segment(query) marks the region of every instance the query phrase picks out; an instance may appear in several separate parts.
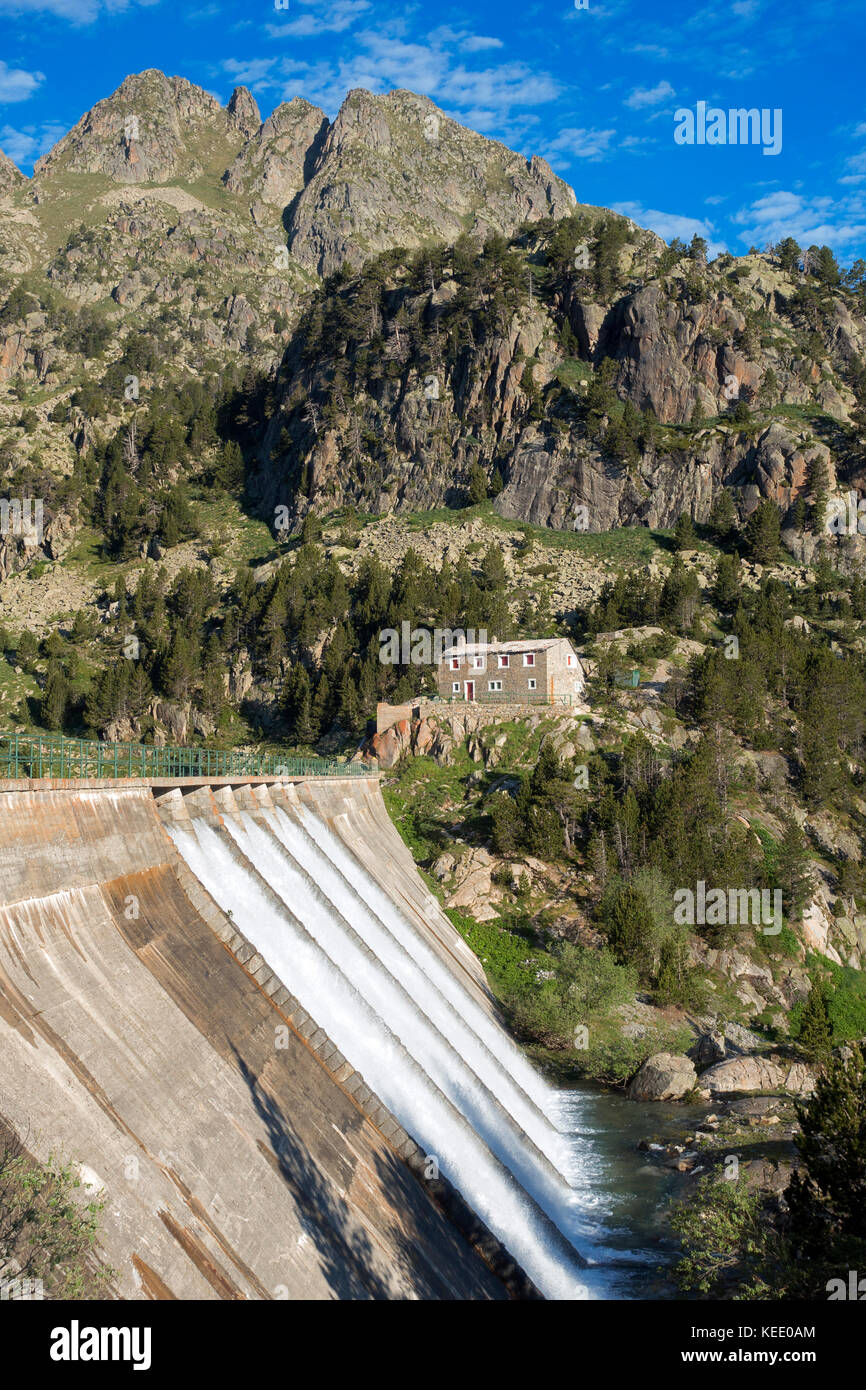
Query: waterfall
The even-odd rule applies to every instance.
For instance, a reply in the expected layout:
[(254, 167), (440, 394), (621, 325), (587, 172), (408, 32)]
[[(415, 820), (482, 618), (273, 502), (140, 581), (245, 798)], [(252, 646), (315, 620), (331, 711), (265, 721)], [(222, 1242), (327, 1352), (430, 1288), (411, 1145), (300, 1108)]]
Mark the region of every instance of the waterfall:
[(481, 1001), (406, 910), (393, 901), (333, 831), (306, 807), (290, 804), (290, 812), (269, 803), (255, 812), (225, 808), (221, 830), (200, 815), (165, 826), (190, 869), (381, 1100), (511, 1253), (547, 1298), (570, 1299), (604, 1296), (605, 1275), (580, 1254), (584, 1231), (597, 1239), (592, 1157), (586, 1143), (570, 1132), (580, 1122), (520, 1052)]

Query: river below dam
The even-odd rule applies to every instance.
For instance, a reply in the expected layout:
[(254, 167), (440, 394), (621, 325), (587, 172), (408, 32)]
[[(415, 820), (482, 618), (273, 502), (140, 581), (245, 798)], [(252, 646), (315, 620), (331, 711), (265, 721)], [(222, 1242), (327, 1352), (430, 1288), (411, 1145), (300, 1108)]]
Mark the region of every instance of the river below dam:
[(640, 1138), (676, 1138), (690, 1121), (673, 1107), (637, 1104), (597, 1087), (558, 1088), (536, 1070), (499, 1023), (481, 982), (480, 968), (422, 884), (395, 833), (373, 802), (341, 801), (336, 816), (306, 788), (302, 797), (290, 790), (240, 802), (227, 791), (219, 793), (220, 817), (196, 813), (167, 827), (188, 866), (388, 1110), (503, 1244), (547, 1299), (567, 1300), (670, 1296), (660, 1269), (670, 1249), (660, 1213), (675, 1177), (636, 1149)]
[(580, 1191), (582, 1218), (575, 1240), (581, 1252), (592, 1264), (587, 1276), (592, 1297), (608, 1299), (664, 1299), (678, 1296), (675, 1287), (666, 1275), (676, 1247), (665, 1216), (673, 1192), (681, 1178), (677, 1172), (657, 1162), (637, 1147), (642, 1140), (664, 1144), (681, 1143), (683, 1135), (707, 1112), (706, 1107), (689, 1107), (653, 1102), (636, 1102), (592, 1083), (579, 1083), (560, 1092), (577, 1165), (582, 1175)]

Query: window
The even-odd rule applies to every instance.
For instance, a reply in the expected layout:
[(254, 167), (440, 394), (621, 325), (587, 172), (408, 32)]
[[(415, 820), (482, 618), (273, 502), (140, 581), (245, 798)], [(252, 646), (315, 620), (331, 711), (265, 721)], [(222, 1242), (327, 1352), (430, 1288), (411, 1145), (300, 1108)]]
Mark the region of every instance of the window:
[(484, 656), (474, 656), (472, 659), (472, 668), (478, 670), (483, 670), (485, 666), (485, 660)]
[(574, 663), (573, 658), (571, 655), (567, 655), (567, 664), (570, 668)]
[(460, 682), (452, 682), (452, 693), (459, 693), (461, 688)]
[(492, 680), (488, 682), (488, 691), (501, 691), (503, 687), (501, 680)]
[(534, 667), (535, 663), (535, 654), (531, 652), (523, 654), (523, 663), (525, 667)]
[(500, 668), (504, 669), (509, 667), (509, 658), (508, 654), (501, 654), (498, 658), (498, 664)]
[(456, 657), (451, 659), (451, 670), (460, 670), (460, 659)]
[(528, 678), (528, 690), (535, 690), (537, 687), (537, 682), (535, 678)]

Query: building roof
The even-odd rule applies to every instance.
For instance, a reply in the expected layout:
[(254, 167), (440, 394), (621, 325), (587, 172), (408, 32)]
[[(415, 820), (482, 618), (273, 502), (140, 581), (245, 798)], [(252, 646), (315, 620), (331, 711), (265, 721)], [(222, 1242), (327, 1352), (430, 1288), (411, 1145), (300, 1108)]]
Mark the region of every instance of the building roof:
[(549, 649), (565, 641), (571, 647), (570, 639), (563, 637), (556, 638), (519, 640), (501, 642), (475, 643), (462, 645), (456, 644), (442, 652), (442, 661), (456, 655), (471, 655), (518, 653), (532, 652)]

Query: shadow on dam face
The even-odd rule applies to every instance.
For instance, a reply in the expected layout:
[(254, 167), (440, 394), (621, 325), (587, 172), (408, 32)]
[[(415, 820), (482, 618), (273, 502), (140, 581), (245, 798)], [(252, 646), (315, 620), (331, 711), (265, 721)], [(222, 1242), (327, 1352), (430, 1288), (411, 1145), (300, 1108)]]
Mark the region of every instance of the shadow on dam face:
[[(99, 1255), (114, 1270), (117, 1297), (396, 1300), (548, 1298), (612, 1296), (604, 1238), (598, 1240), (598, 1157), (573, 1104), (537, 1073), (500, 1025), (479, 963), (421, 879), (371, 779), (309, 779), (268, 786), (35, 786), (0, 793), (0, 1114), (42, 1162), (53, 1152), (82, 1165), (91, 1186), (104, 1192)], [(580, 1253), (588, 1241), (596, 1264)]]
[[(490, 1233), (463, 1205), (438, 1201), (418, 1174), (417, 1147), (359, 1076), (352, 1058), (325, 1036), (312, 1009), (300, 1005), (289, 968), (281, 980), (179, 855), (167, 831), (190, 816), (179, 793), (157, 804), (148, 786), (85, 790), (65, 789), (0, 792), (0, 1113), (39, 1161), (53, 1152), (81, 1164), (104, 1195), (98, 1256), (115, 1270), (114, 1293), (121, 1298), (490, 1299), (538, 1295)], [(401, 900), (424, 903), (424, 885), (408, 883), (409, 869), (397, 836), (395, 875)], [(436, 945), (445, 960), (453, 950), (472, 988), (484, 997), (477, 970), (455, 933), (455, 941)], [(194, 795), (215, 827), (221, 814), (210, 792)], [(375, 796), (378, 790), (347, 787), (341, 802)]]

